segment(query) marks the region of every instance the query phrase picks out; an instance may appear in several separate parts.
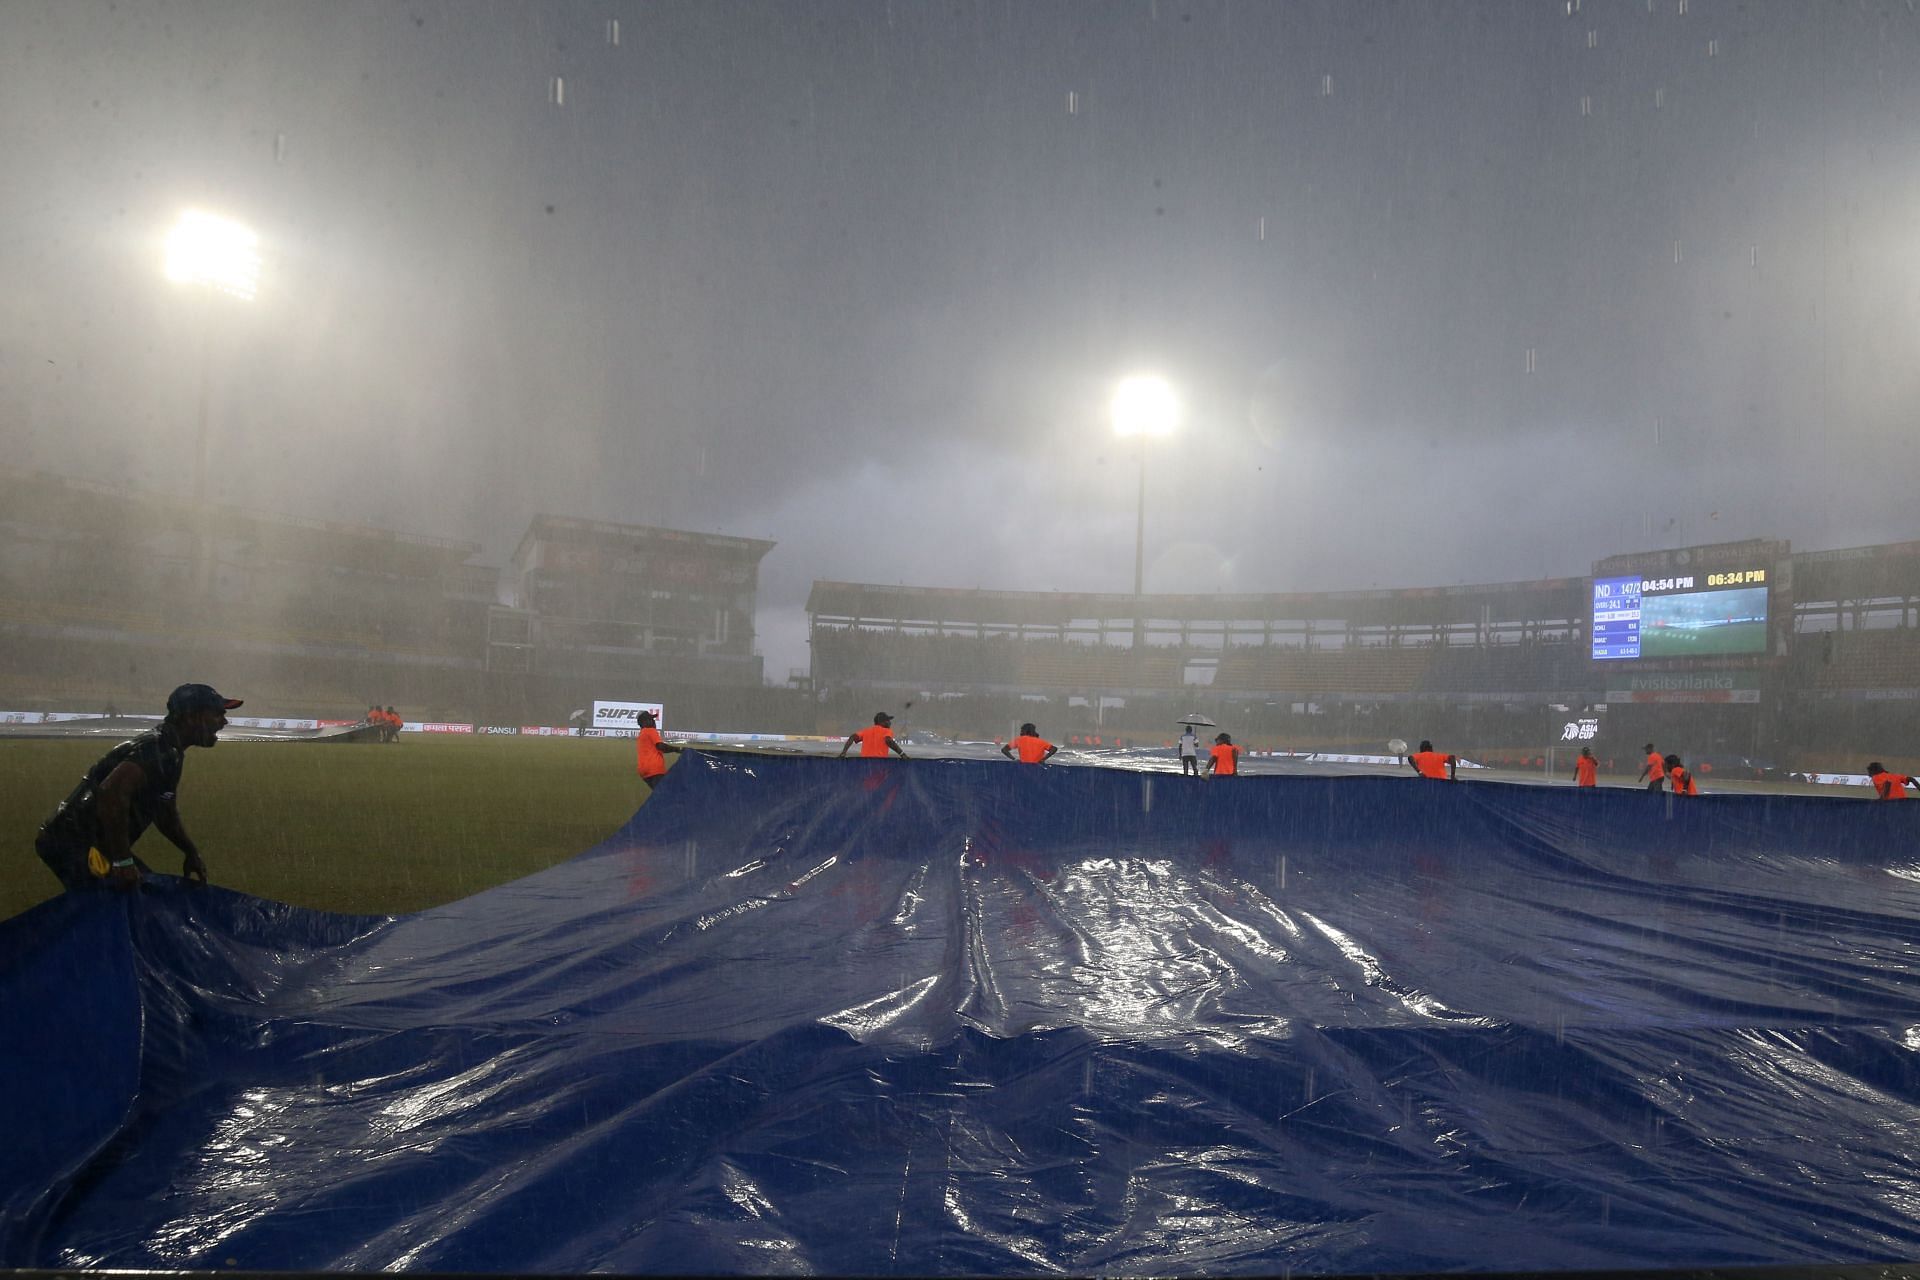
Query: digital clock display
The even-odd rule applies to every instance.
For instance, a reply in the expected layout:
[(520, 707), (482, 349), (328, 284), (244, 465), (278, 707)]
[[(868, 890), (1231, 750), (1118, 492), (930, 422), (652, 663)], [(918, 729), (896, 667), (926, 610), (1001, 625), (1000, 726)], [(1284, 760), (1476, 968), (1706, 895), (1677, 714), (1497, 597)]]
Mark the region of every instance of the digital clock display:
[(1757, 654), (1766, 652), (1768, 609), (1768, 571), (1762, 567), (1705, 572), (1594, 578), (1592, 596), (1591, 656), (1596, 660)]

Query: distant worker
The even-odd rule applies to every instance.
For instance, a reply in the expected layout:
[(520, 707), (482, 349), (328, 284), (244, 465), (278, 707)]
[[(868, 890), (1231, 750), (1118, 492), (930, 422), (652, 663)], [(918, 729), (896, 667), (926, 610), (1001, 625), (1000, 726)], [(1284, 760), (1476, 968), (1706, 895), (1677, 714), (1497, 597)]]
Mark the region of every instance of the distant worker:
[(1199, 753), (1197, 735), (1192, 724), (1183, 725), (1183, 730), (1178, 742), (1178, 752), (1181, 763), (1183, 775), (1200, 776), (1201, 771), (1198, 757)]
[(1920, 786), (1920, 781), (1910, 776), (1887, 771), (1879, 761), (1868, 764), (1866, 771), (1880, 800), (1900, 800), (1908, 798), (1906, 791), (1907, 786)]
[(657, 727), (657, 719), (653, 712), (643, 710), (638, 714), (637, 757), (637, 772), (651, 791), (665, 775), (668, 767), (663, 753), (677, 754), (683, 749), (664, 740)]
[(386, 741), (391, 742), (396, 742), (405, 722), (396, 712), (394, 707), (390, 705), (385, 708), (384, 717), (387, 732)]
[(849, 735), (839, 754), (842, 759), (857, 742), (860, 746), (861, 758), (885, 758), (890, 750), (905, 760), (906, 753), (892, 736), (890, 726), (894, 717), (885, 712), (879, 712), (874, 715), (873, 725)]
[(1430, 740), (1421, 740), (1418, 751), (1405, 759), (1417, 775), (1425, 779), (1457, 781), (1458, 757), (1452, 754), (1435, 752)]
[(1597, 786), (1598, 761), (1592, 754), (1590, 747), (1583, 746), (1575, 762), (1574, 780), (1577, 787), (1590, 788)]
[(1666, 769), (1665, 760), (1650, 741), (1644, 748), (1647, 754), (1645, 763), (1637, 780), (1647, 779), (1647, 791), (1656, 792), (1662, 790), (1666, 777)]
[(1664, 758), (1665, 775), (1673, 794), (1687, 796), (1697, 796), (1699, 793), (1691, 771), (1687, 770), (1677, 754), (1668, 754)]
[(176, 801), (187, 747), (215, 747), (219, 730), (227, 723), (226, 711), (243, 705), (202, 683), (178, 686), (167, 699), (165, 718), (159, 726), (116, 746), (93, 765), (38, 832), (35, 851), (69, 891), (108, 887), (124, 890), (136, 887), (151, 868), (133, 855), (132, 846), (151, 824), (183, 853), (183, 877), (205, 884), (208, 875), (204, 860), (181, 823)]
[(1243, 749), (1233, 744), (1229, 734), (1221, 731), (1216, 737), (1210, 751), (1209, 772), (1211, 776), (1237, 776), (1237, 763)]
[(1043, 763), (1057, 753), (1058, 747), (1040, 737), (1034, 724), (1029, 722), (1022, 725), (1019, 735), (1009, 744), (1003, 744), (1000, 749), (1003, 755), (1020, 763), (1033, 764)]

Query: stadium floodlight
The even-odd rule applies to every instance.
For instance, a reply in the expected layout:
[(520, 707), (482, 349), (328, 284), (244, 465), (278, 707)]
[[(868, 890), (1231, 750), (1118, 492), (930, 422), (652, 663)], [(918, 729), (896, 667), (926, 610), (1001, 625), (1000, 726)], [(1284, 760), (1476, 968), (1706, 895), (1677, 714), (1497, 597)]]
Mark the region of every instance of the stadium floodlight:
[(194, 458), (195, 590), (204, 597), (209, 591), (213, 558), (211, 520), (207, 507), (209, 468), (209, 400), (212, 314), (207, 303), (214, 293), (250, 303), (257, 295), (261, 269), (258, 235), (242, 223), (198, 209), (184, 209), (164, 240), (163, 274), (167, 280), (193, 288), (201, 298), (198, 415)]
[(1164, 437), (1173, 434), (1180, 422), (1180, 405), (1172, 387), (1166, 380), (1155, 375), (1139, 374), (1122, 379), (1114, 392), (1110, 407), (1113, 429), (1120, 437)]
[(244, 301), (252, 301), (257, 294), (261, 265), (258, 237), (251, 229), (236, 221), (191, 208), (183, 211), (165, 239), (163, 271), (167, 279), (176, 283), (195, 285)]

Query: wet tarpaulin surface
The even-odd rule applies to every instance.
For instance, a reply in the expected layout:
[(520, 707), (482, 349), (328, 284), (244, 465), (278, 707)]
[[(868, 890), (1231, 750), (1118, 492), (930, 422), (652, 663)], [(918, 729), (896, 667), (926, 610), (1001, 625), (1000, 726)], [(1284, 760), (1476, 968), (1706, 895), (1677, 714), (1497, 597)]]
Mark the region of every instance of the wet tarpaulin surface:
[(137, 897), (67, 897), (0, 925), (0, 1265), (53, 1267), (912, 1273), (1519, 1270), (1888, 1261), (1920, 1257), (1920, 806), (1794, 797), (1650, 795), (1389, 778), (1270, 777), (1212, 780), (972, 761), (869, 762), (688, 754), (626, 830), (564, 866), (443, 908), (392, 920), (332, 916), (164, 881)]

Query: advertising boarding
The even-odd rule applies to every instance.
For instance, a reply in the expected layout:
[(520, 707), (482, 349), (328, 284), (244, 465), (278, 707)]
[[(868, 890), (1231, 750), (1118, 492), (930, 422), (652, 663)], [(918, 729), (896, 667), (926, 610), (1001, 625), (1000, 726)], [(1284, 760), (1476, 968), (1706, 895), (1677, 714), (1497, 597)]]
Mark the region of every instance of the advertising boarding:
[(657, 726), (664, 731), (663, 704), (646, 702), (604, 701), (596, 700), (593, 704), (592, 728), (637, 731), (639, 714), (643, 712), (651, 712), (656, 720)]

